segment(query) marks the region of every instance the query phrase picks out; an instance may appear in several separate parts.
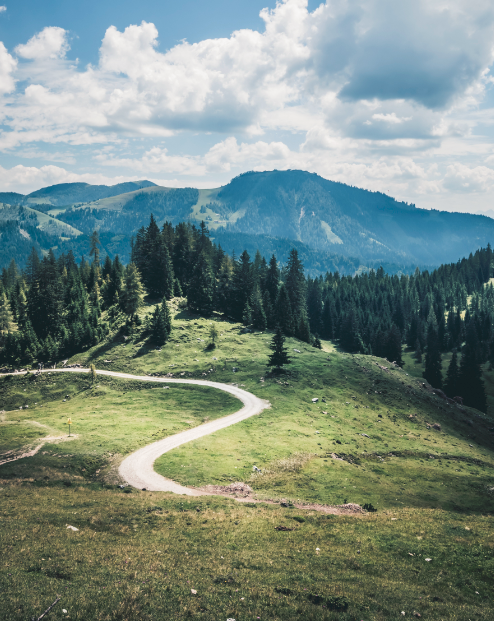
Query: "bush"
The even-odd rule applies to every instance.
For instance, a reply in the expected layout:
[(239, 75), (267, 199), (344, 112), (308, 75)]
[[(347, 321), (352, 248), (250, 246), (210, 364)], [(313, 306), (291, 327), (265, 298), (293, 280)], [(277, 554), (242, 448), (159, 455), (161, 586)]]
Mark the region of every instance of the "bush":
[(362, 506), (365, 511), (372, 512), (377, 512), (377, 509), (371, 504), (373, 503), (366, 503)]

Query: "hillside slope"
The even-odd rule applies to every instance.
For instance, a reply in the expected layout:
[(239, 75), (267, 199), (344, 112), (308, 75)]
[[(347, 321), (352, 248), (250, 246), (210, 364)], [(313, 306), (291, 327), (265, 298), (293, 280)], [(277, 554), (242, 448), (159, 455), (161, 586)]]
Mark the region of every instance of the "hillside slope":
[(55, 185), (23, 196), (10, 193), (0, 194), (6, 203), (20, 202), (63, 222), (88, 235), (97, 230), (112, 243), (105, 249), (111, 256), (118, 251), (126, 261), (130, 237), (147, 224), (152, 213), (160, 225), (167, 221), (175, 225), (185, 220), (199, 224), (203, 219), (215, 238), (228, 252), (237, 251), (249, 239), (249, 246), (262, 248), (265, 257), (273, 246), (281, 255), (294, 244), (299, 244), (307, 257), (314, 256), (305, 265), (313, 274), (339, 268), (344, 273), (355, 273), (359, 268), (386, 265), (391, 272), (411, 272), (417, 265), (423, 268), (456, 261), (490, 242), (494, 237), (494, 220), (485, 216), (420, 209), (378, 192), (372, 192), (324, 179), (320, 176), (301, 171), (246, 172), (223, 187), (208, 190), (191, 188), (165, 188), (146, 181), (124, 183), (113, 186), (92, 186), (82, 183)]
[(58, 213), (59, 218), (86, 232), (95, 229), (119, 233), (135, 231), (146, 222), (152, 212), (160, 224), (166, 220), (176, 224), (182, 220), (205, 221), (216, 236), (244, 234), (282, 238), (303, 243), (315, 251), (360, 258), (364, 262), (381, 261), (424, 266), (454, 261), (487, 244), (494, 236), (494, 220), (484, 216), (419, 209), (381, 193), (364, 190), (324, 179), (320, 176), (301, 171), (246, 172), (223, 187), (209, 190), (199, 190), (191, 188), (173, 189), (156, 186), (100, 200)]

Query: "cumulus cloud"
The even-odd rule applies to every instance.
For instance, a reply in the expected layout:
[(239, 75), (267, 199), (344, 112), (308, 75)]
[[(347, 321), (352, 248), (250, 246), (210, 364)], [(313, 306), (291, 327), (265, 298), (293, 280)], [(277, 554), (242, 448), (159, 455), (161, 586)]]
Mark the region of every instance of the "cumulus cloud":
[[(405, 198), (426, 193), (475, 191), (463, 188), (489, 188), (489, 167), (473, 173), (448, 166), (453, 142), (472, 136), (482, 116), (464, 118), (481, 103), (492, 80), (489, 71), (493, 61), (494, 5), (488, 0), (427, 0), (328, 0), (310, 13), (307, 0), (280, 0), (274, 9), (260, 12), (265, 27), (259, 32), (246, 29), (233, 32), (229, 37), (181, 43), (168, 50), (161, 50), (156, 25), (144, 22), (120, 30), (110, 25), (102, 41), (98, 64), (81, 68), (67, 58), (70, 49), (67, 30), (50, 26), (15, 48), (19, 62), (0, 43), (0, 91), (6, 104), (1, 109), (0, 149), (30, 153), (43, 152), (42, 142), (75, 146), (116, 145), (115, 153), (100, 151), (93, 160), (99, 166), (203, 179), (209, 175), (225, 175), (244, 169), (303, 168), (371, 189), (390, 189)], [(166, 142), (167, 137), (186, 131), (202, 134), (218, 134), (216, 144), (201, 153), (177, 155)], [(128, 142), (141, 140), (145, 150), (143, 157), (129, 156)], [(442, 156), (441, 171), (434, 167), (434, 157)]]
[(0, 6), (0, 13), (5, 12), (7, 9), (7, 7), (3, 5), (4, 6)]
[(16, 60), (10, 55), (2, 42), (0, 42), (0, 95), (3, 94), (12, 92), (15, 88), (14, 72), (17, 66)]
[[(336, 110), (344, 108), (347, 118), (340, 131), (372, 138), (381, 132), (385, 138), (430, 134), (437, 121), (435, 110), (468, 91), (471, 98), (473, 85), (486, 78), (486, 70), (492, 61), (493, 9), (481, 0), (473, 5), (465, 0), (457, 0), (447, 9), (440, 0), (407, 0), (399, 4), (391, 0), (334, 0), (309, 13), (306, 0), (283, 0), (272, 10), (263, 9), (264, 31), (238, 30), (228, 38), (210, 39), (191, 44), (184, 41), (164, 53), (159, 50), (158, 32), (154, 24), (143, 22), (120, 31), (114, 25), (108, 28), (101, 44), (99, 65), (81, 71), (73, 66), (39, 68), (30, 76), (25, 66), (23, 77), (33, 84), (18, 96), (17, 123), (11, 123), (20, 132), (38, 123), (40, 110), (45, 129), (51, 127), (54, 135), (98, 131), (107, 140), (111, 132), (144, 135), (186, 130), (231, 133), (241, 131), (256, 135), (284, 124), (286, 129), (298, 131), (306, 118), (325, 114), (328, 123)], [(68, 51), (67, 32), (59, 27), (48, 27), (14, 50), (20, 58), (33, 60), (64, 59)], [(369, 111), (369, 102), (382, 106)], [(347, 119), (354, 115), (357, 125)], [(481, 87), (476, 93), (477, 99), (483, 92)]]
[(455, 96), (462, 94), (472, 83), (480, 78), (484, 69), (492, 63), (493, 48), (492, 43), (494, 19), (494, 5), (482, 0), (473, 4), (462, 0), (445, 3), (439, 0), (417, 0), (402, 2), (391, 0), (368, 0), (362, 2), (358, 1), (352, 3), (359, 16), (358, 27), (355, 32), (355, 46), (346, 68), (349, 79), (340, 93), (341, 97), (351, 99), (406, 99), (415, 101), (431, 108), (445, 107)]
[(447, 174), (445, 176), (443, 184), (446, 189), (456, 192), (467, 193), (484, 193), (494, 188), (494, 170), (485, 166), (470, 167), (458, 162), (448, 166)]
[(57, 27), (46, 27), (39, 33), (35, 35), (25, 44), (18, 45), (15, 49), (16, 54), (23, 58), (33, 60), (40, 60), (60, 58), (64, 58), (70, 47), (67, 41), (67, 33), (63, 28)]

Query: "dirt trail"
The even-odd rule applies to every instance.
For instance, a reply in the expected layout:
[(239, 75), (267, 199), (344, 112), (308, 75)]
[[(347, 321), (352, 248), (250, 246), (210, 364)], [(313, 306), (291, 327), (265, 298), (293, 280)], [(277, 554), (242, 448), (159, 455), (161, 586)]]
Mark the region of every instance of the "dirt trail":
[[(165, 491), (192, 496), (208, 495), (208, 492), (185, 487), (156, 473), (153, 466), (156, 459), (165, 453), (190, 441), (198, 439), (258, 414), (266, 408), (270, 407), (269, 403), (238, 387), (221, 383), (204, 380), (166, 378), (147, 376), (141, 376), (105, 370), (97, 370), (97, 375), (165, 384), (178, 383), (212, 387), (229, 393), (236, 397), (245, 405), (235, 413), (174, 435), (146, 446), (126, 457), (119, 467), (119, 474), (128, 483), (134, 487), (151, 491)], [(89, 369), (79, 368), (46, 369), (42, 372), (89, 373)]]
[[(141, 376), (105, 370), (97, 370), (98, 375), (166, 384), (178, 383), (212, 387), (229, 393), (236, 397), (245, 405), (235, 413), (163, 439), (141, 448), (124, 459), (119, 468), (119, 474), (127, 483), (136, 488), (151, 491), (162, 491), (191, 496), (216, 495), (231, 497), (240, 502), (266, 502), (280, 505), (278, 501), (259, 500), (254, 497), (250, 488), (244, 483), (235, 483), (229, 486), (206, 486), (202, 489), (185, 487), (154, 472), (154, 462), (163, 454), (186, 443), (206, 436), (258, 414), (270, 406), (269, 402), (263, 400), (250, 393), (235, 386), (204, 380), (165, 378), (149, 376)], [(314, 504), (298, 504), (292, 505), (298, 508), (333, 514), (359, 514), (363, 511), (359, 505), (351, 504), (333, 506)], [(63, 368), (61, 369), (46, 369), (42, 372), (60, 372), (89, 373), (89, 369), (81, 368)], [(238, 485), (249, 489), (239, 490)], [(35, 451), (39, 451), (40, 445)]]

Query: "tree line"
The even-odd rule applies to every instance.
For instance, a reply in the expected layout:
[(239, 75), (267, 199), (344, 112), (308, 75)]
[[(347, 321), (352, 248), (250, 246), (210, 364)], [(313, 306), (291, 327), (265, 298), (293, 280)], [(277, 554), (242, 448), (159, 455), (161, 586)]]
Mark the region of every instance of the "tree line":
[[(26, 268), (22, 273), (12, 264), (1, 273), (0, 296), (1, 363), (24, 364), (35, 360), (52, 361), (92, 346), (103, 339), (115, 322), (126, 320), (129, 325), (139, 323), (138, 309), (145, 294), (158, 303), (145, 327), (158, 346), (165, 343), (171, 331), (171, 319), (167, 301), (174, 297), (186, 298), (189, 311), (204, 315), (218, 312), (255, 330), (273, 329), (320, 347), (320, 338), (337, 340), (344, 351), (377, 355), (402, 365), (402, 348), (404, 344), (413, 349), (417, 360), (425, 356), (425, 377), (435, 388), (443, 388), (448, 396), (462, 396), (467, 404), (485, 411), (486, 405), (480, 365), (488, 361), (494, 362), (494, 288), (489, 282), (492, 272), (492, 250), (489, 246), (457, 262), (429, 272), (416, 270), (412, 276), (387, 275), (382, 268), (357, 276), (341, 276), (336, 272), (314, 278), (306, 277), (296, 249), (292, 249), (286, 265), (280, 265), (274, 255), (267, 261), (258, 251), (252, 259), (246, 250), (239, 257), (226, 254), (212, 239), (204, 222), (198, 227), (188, 222), (173, 225), (167, 222), (160, 228), (151, 215), (149, 226), (140, 228), (132, 242), (130, 263), (125, 267), (117, 257), (100, 262), (98, 234), (92, 234), (90, 258), (77, 264), (71, 252), (56, 259), (52, 251), (40, 260), (34, 249), (28, 259)], [(441, 373), (441, 355), (452, 350), (453, 354), (446, 378)]]

